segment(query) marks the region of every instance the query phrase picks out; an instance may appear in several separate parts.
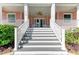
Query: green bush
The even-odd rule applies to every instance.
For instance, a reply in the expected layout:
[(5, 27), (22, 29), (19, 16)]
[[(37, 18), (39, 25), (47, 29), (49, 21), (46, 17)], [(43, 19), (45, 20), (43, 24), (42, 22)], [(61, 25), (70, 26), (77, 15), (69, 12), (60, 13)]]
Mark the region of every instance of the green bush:
[(8, 44), (14, 41), (14, 26), (12, 25), (0, 25), (0, 46), (3, 46)]
[(79, 28), (77, 28), (73, 30), (67, 30), (65, 35), (66, 41), (66, 43), (70, 44), (74, 43), (75, 44), (79, 44)]

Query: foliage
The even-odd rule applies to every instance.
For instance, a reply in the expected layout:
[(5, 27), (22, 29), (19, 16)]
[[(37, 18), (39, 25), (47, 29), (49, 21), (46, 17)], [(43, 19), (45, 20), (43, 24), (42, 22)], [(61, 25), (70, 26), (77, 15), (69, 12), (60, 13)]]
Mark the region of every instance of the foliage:
[(78, 28), (71, 30), (67, 30), (65, 35), (66, 41), (66, 43), (70, 44), (74, 43), (75, 44), (79, 44), (79, 28)]
[(14, 26), (12, 25), (0, 25), (0, 46), (3, 46), (8, 44), (14, 41)]

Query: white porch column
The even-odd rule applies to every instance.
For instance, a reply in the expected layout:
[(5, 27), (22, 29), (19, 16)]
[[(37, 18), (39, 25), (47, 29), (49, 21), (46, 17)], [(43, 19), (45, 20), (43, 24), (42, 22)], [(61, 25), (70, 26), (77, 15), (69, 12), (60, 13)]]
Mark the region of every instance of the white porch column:
[(79, 4), (77, 7), (77, 27), (79, 27)]
[(14, 40), (15, 38), (14, 43), (15, 41), (14, 47), (14, 51), (17, 51), (18, 46), (17, 37), (17, 27), (15, 27), (14, 30), (15, 31), (14, 34), (15, 37)]
[(53, 25), (55, 22), (55, 4), (54, 2), (51, 6), (51, 16), (50, 23), (50, 27), (53, 27)]
[(24, 9), (24, 22), (28, 21), (28, 4), (25, 4)]
[(61, 33), (62, 37), (61, 43), (62, 45), (62, 49), (65, 50), (66, 50), (65, 43), (65, 29), (62, 29), (62, 35)]
[(0, 24), (2, 24), (2, 6), (0, 6)]
[(29, 27), (29, 20), (28, 15), (29, 17), (28, 12), (28, 4), (25, 4), (24, 7), (24, 22), (27, 23), (27, 27)]

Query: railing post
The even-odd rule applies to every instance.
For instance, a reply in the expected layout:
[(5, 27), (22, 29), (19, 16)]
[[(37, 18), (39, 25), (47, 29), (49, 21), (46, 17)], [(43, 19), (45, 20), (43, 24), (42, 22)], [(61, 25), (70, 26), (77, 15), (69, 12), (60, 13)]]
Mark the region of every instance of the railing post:
[(18, 46), (17, 42), (18, 44), (17, 39), (17, 27), (15, 27), (14, 29), (15, 33), (14, 31), (15, 35), (14, 33), (14, 40), (15, 38), (14, 43), (14, 51), (18, 50), (17, 49), (17, 44)]
[(2, 24), (2, 19), (3, 21), (2, 16), (2, 6), (0, 6), (0, 24)]
[(65, 45), (65, 29), (62, 29), (62, 43), (61, 41), (62, 45), (62, 49), (65, 50), (66, 50)]

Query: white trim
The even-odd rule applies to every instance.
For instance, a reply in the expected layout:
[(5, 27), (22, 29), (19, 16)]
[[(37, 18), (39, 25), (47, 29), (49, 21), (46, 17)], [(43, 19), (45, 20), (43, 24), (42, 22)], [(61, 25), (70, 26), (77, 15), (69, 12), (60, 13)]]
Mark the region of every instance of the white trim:
[(72, 19), (72, 13), (67, 13), (69, 12), (65, 13), (63, 14), (63, 18), (64, 20), (64, 16), (65, 14), (68, 15), (66, 14), (71, 15), (71, 19), (70, 20)]
[(24, 6), (24, 4), (22, 3), (0, 3), (0, 6)]
[(18, 30), (15, 26), (14, 31), (15, 29), (14, 37), (15, 41), (14, 39), (14, 51), (17, 51), (18, 46), (17, 42), (18, 44), (17, 39), (17, 30)]
[(7, 19), (9, 22), (8, 15), (13, 15), (11, 14), (15, 15), (15, 22), (16, 20), (16, 13), (8, 13), (7, 15)]
[(79, 4), (77, 7), (77, 27), (79, 27)]
[(1, 25), (3, 21), (2, 20), (2, 6), (0, 6), (0, 23)]
[(75, 7), (79, 4), (75, 3), (56, 3), (56, 6), (62, 6), (60, 7), (65, 6), (63, 7), (67, 6), (70, 6)]
[(51, 6), (53, 4), (49, 3), (51, 4), (44, 4), (40, 3), (38, 4), (29, 4), (27, 5), (32, 7), (37, 6), (42, 6), (40, 7), (47, 6)]
[(62, 35), (61, 33), (62, 37), (61, 35), (62, 39), (62, 43), (61, 41), (62, 47), (63, 48), (61, 49), (66, 50), (65, 43), (65, 29), (62, 28)]
[(54, 2), (51, 6), (51, 16), (50, 23), (50, 27), (53, 28), (54, 27), (55, 19), (55, 4)]
[(28, 13), (28, 4), (25, 4), (24, 7), (24, 22), (28, 22), (27, 21), (29, 22)]

